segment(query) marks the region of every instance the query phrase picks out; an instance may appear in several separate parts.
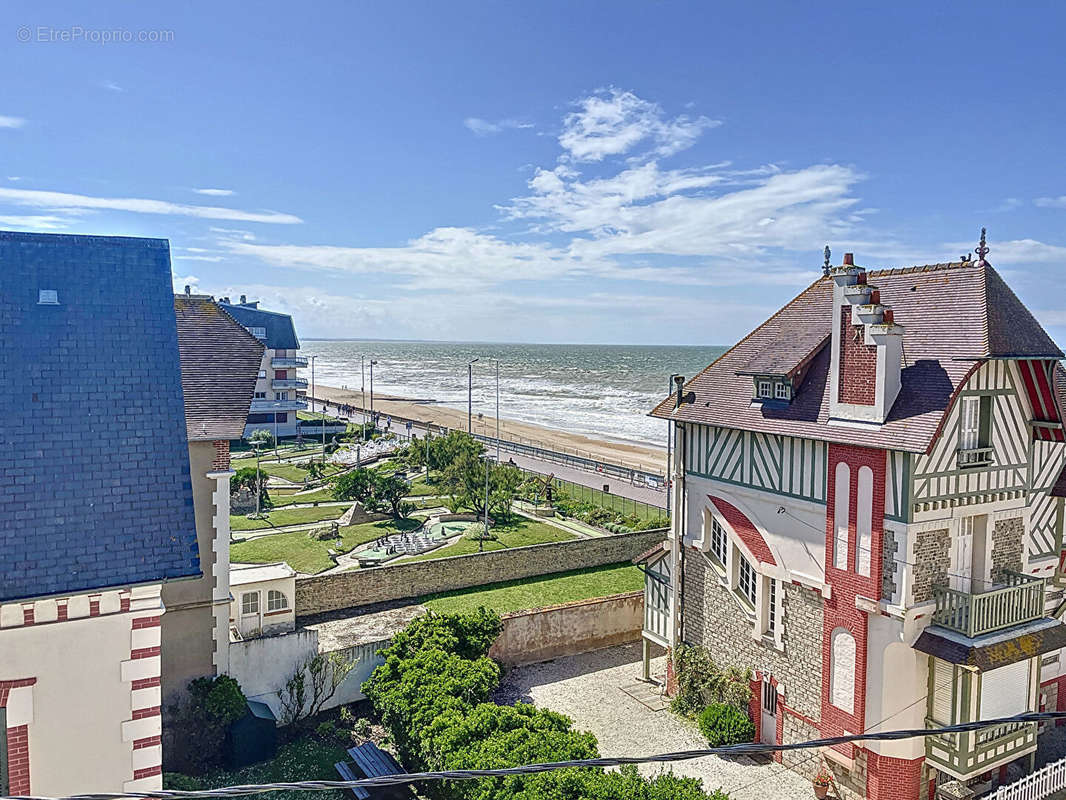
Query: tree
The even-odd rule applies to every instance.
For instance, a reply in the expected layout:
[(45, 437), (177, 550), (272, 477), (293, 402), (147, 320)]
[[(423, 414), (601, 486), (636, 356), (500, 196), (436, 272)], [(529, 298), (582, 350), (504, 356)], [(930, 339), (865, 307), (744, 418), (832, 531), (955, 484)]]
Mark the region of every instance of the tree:
[(318, 714), (326, 703), (334, 696), (338, 687), (354, 666), (356, 662), (345, 657), (338, 651), (327, 653), (317, 653), (298, 666), (287, 682), (285, 688), (280, 694), (281, 720), (283, 725), (293, 724), (305, 720)]
[(444, 472), (444, 483), (448, 492), (454, 496), (456, 507), (468, 509), (480, 516), (485, 512), (486, 469), (488, 473), (489, 510), (501, 517), (509, 516), (512, 503), (518, 495), (522, 480), (522, 473), (518, 468), (503, 464), (497, 464), (487, 459), (482, 459), (471, 453), (467, 452), (461, 454)]
[(331, 490), (334, 497), (338, 500), (355, 500), (366, 505), (367, 500), (372, 496), (374, 488), (374, 475), (369, 469), (363, 468), (356, 469), (336, 476), (331, 483)]
[(252, 467), (242, 467), (231, 477), (230, 486), (230, 494), (235, 494), (243, 488), (253, 493), (259, 490), (261, 506), (267, 509), (271, 505), (267, 487), (268, 476), (265, 471)]
[(248, 436), (248, 442), (254, 445), (258, 444), (260, 449), (271, 449), (274, 445), (274, 437), (267, 429), (258, 429)]
[(383, 505), (389, 508), (394, 517), (400, 518), (403, 501), (409, 490), (407, 483), (395, 475), (385, 475), (375, 471), (372, 490), (374, 499)]

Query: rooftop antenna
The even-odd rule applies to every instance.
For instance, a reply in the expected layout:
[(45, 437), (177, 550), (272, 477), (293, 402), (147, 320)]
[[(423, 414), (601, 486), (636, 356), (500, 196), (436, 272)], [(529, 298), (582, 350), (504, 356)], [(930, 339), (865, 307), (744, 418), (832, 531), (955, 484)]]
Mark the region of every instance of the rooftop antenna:
[(823, 276), (828, 277), (830, 273), (830, 268), (831, 252), (830, 248), (827, 243), (822, 254), (824, 255), (823, 272)]
[(985, 257), (989, 251), (986, 241), (986, 228), (982, 226), (981, 231), (979, 244), (975, 251), (975, 252), (978, 257), (978, 264), (987, 264)]

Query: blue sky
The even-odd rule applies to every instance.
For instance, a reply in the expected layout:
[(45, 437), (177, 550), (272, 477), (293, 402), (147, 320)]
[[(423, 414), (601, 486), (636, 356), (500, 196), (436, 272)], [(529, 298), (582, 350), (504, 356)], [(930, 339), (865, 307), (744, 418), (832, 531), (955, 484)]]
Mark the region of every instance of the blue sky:
[(302, 336), (475, 340), (711, 344), (733, 342), (817, 276), (824, 243), (870, 267), (953, 260), (975, 246), (980, 225), (989, 226), (991, 260), (1059, 341), (1066, 344), (1066, 295), (1057, 282), (1066, 263), (1066, 117), (1060, 35), (1066, 16), (1061, 4), (921, 3), (485, 2), (136, 4), (117, 2), (43, 4), (8, 0), (0, 30), (0, 228), (169, 237), (177, 282), (214, 294), (245, 295), (294, 314)]

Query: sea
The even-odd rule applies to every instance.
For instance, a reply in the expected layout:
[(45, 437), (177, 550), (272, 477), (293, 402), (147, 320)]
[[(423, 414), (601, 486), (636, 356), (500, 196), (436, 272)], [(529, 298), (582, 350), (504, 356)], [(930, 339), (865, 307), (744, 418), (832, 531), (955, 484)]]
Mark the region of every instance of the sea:
[(500, 344), (418, 341), (302, 340), (301, 355), (315, 357), (315, 380), (331, 387), (361, 388), (360, 356), (366, 366), (365, 384), (369, 391), (369, 360), (374, 359), (374, 392), (408, 399), (433, 401), (462, 410), (467, 408), (467, 362), (479, 359), (473, 366), (473, 412), (495, 417), (497, 360), (499, 365), (500, 417), (586, 435), (592, 438), (665, 447), (666, 423), (646, 415), (668, 393), (671, 373), (692, 377), (725, 351), (723, 346), (665, 346), (541, 344)]

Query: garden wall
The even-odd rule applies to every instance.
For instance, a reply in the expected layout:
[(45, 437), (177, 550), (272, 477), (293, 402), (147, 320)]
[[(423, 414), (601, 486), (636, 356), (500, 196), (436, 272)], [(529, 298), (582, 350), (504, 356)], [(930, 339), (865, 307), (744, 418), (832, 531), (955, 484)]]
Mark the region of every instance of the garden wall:
[(503, 616), (503, 630), (489, 652), (490, 656), (508, 667), (541, 662), (555, 658), (583, 653), (640, 640), (643, 618), (643, 591), (608, 597), (578, 601), (564, 605), (507, 614)]
[(229, 674), (239, 682), (247, 698), (266, 703), (278, 717), (280, 708), (279, 694), (298, 666), (318, 652), (318, 633), (305, 630), (229, 643)]
[(613, 535), (596, 538), (575, 540), (376, 567), (297, 579), (295, 611), (298, 617), (389, 601), (417, 597), (438, 592), (475, 587), (497, 582), (531, 577), (628, 561), (665, 539), (665, 530), (657, 530)]

